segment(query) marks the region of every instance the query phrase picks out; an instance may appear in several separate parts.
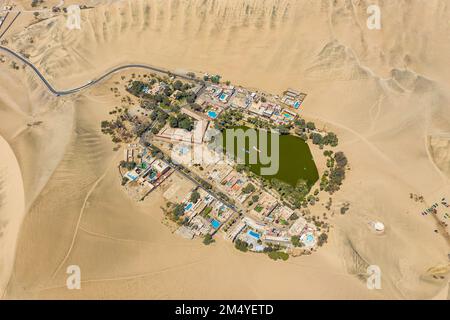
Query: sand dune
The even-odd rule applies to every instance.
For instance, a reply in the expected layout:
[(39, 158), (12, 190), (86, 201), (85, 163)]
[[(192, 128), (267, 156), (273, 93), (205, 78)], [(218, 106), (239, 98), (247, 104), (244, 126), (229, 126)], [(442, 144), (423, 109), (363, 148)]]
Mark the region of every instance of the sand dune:
[[(59, 90), (81, 85), (119, 64), (140, 62), (172, 69), (192, 70), (221, 74), (226, 81), (277, 93), (290, 86), (307, 92), (308, 96), (300, 113), (337, 132), (340, 138), (340, 148), (348, 155), (351, 168), (343, 188), (336, 196), (336, 203), (351, 202), (348, 214), (334, 216), (330, 243), (314, 256), (291, 259), (285, 264), (273, 262), (263, 256), (243, 255), (221, 241), (209, 248), (177, 238), (161, 223), (160, 196), (156, 193), (144, 204), (133, 203), (121, 192), (114, 165), (117, 156), (107, 138), (99, 133), (99, 123), (118, 102), (109, 91), (112, 79), (71, 99), (57, 99), (46, 94), (41, 84), (26, 70), (14, 71), (6, 65), (0, 65), (2, 79), (10, 80), (0, 96), (0, 134), (7, 140), (17, 157), (23, 176), (27, 214), (21, 229), (13, 275), (8, 286), (6, 298), (409, 298), (430, 298), (444, 291), (449, 279), (434, 279), (428, 271), (448, 263), (449, 241), (433, 217), (419, 215), (424, 208), (446, 196), (450, 200), (448, 135), (450, 128), (450, 67), (447, 62), (450, 51), (450, 9), (445, 0), (421, 1), (379, 1), (382, 11), (382, 28), (379, 32), (365, 28), (367, 1), (307, 1), (271, 0), (183, 1), (137, 0), (110, 2), (82, 11), (82, 30), (67, 30), (64, 17), (44, 20), (8, 37), (10, 47), (30, 55), (30, 59)], [(380, 265), (382, 272), (383, 290), (370, 292), (358, 277), (370, 263)], [(81, 264), (85, 281), (80, 292), (69, 291), (64, 287), (65, 267), (73, 262)], [(383, 220), (387, 229), (383, 236), (371, 234), (366, 224), (373, 220)], [(408, 197), (410, 193), (424, 195), (426, 204), (416, 203)], [(27, 127), (32, 121), (43, 121), (39, 126)], [(312, 210), (319, 215), (322, 209), (317, 207)]]
[(0, 250), (1, 254), (0, 265), (0, 296), (3, 296), (12, 271), (12, 262), (14, 259), (16, 243), (21, 221), (25, 213), (24, 198), (24, 193), (21, 173), (15, 155), (6, 141), (0, 135)]

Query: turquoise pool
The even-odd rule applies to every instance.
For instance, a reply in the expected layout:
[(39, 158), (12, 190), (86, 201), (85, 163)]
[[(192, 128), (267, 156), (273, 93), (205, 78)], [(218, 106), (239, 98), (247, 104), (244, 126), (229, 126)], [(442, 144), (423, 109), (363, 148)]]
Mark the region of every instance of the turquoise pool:
[(313, 246), (315, 243), (315, 238), (313, 234), (311, 233), (307, 233), (301, 237), (301, 241), (307, 246)]
[(293, 104), (294, 108), (298, 109), (300, 105), (300, 102), (299, 101), (295, 101), (294, 106)]
[(261, 235), (251, 230), (250, 230), (246, 233), (257, 240), (259, 240), (260, 236)]
[(128, 172), (127, 175), (133, 182), (135, 180), (139, 177), (138, 176), (130, 172)]
[(184, 210), (185, 212), (190, 210), (191, 208), (192, 210), (193, 205), (193, 204), (194, 203), (190, 202), (185, 206)]
[(214, 220), (211, 221), (211, 224), (214, 229), (218, 229), (220, 227), (220, 223), (219, 221), (214, 219)]
[(207, 112), (208, 116), (212, 119), (216, 119), (218, 115), (216, 114), (218, 113), (212, 110), (211, 110)]
[(219, 98), (219, 100), (224, 101), (228, 98), (228, 94), (224, 93), (222, 93)]

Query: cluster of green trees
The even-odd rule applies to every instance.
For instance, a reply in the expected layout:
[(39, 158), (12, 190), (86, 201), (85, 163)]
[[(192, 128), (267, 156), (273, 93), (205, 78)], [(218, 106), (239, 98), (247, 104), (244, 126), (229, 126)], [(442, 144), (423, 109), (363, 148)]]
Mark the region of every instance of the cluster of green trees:
[(215, 242), (215, 241), (212, 236), (211, 234), (206, 234), (203, 239), (203, 244), (208, 245), (209, 245), (214, 242)]
[(178, 203), (180, 204), (176, 204), (172, 209), (171, 214), (171, 219), (179, 224), (183, 224), (187, 223), (187, 216), (185, 219), (181, 219), (184, 214), (184, 204), (182, 203)]
[(274, 128), (274, 127), (270, 122), (265, 120), (258, 117), (251, 117), (247, 119), (247, 122), (253, 125), (255, 128), (268, 129)]
[[(189, 116), (180, 113), (180, 107), (178, 102), (173, 102), (170, 96), (176, 91), (175, 99), (180, 100), (185, 98), (187, 103), (194, 104), (196, 97), (191, 90), (192, 85), (178, 80), (165, 87), (163, 93), (159, 93), (154, 95), (143, 93), (146, 84), (141, 81), (133, 81), (127, 90), (132, 94), (143, 99), (141, 106), (146, 109), (153, 110), (150, 116), (150, 120), (159, 122), (153, 127), (152, 132), (155, 133), (159, 132), (168, 120), (171, 128), (180, 128), (192, 131), (194, 122)], [(149, 82), (149, 86), (153, 85), (156, 81), (153, 77)]]
[(156, 108), (154, 107), (159, 106), (165, 109), (170, 109), (173, 104), (170, 98), (175, 91), (174, 99), (179, 100), (186, 99), (186, 103), (194, 103), (196, 99), (195, 94), (190, 90), (194, 85), (177, 80), (172, 83), (167, 84), (166, 83), (162, 93), (158, 93), (154, 95), (143, 92), (145, 87), (150, 87), (158, 81), (154, 78), (151, 78), (147, 84), (141, 81), (132, 81), (127, 89), (128, 92), (138, 97), (143, 98), (145, 102), (144, 107), (146, 106), (151, 109)]
[(236, 168), (235, 166), (236, 171), (240, 173), (244, 172), (248, 174), (250, 172), (250, 168), (247, 165), (243, 164), (236, 164)]
[(210, 81), (216, 84), (219, 84), (220, 82), (221, 76), (219, 75), (207, 76), (209, 75), (204, 75), (203, 80), (206, 81)]
[(327, 233), (324, 232), (320, 234), (318, 238), (317, 244), (318, 246), (322, 246), (327, 242), (328, 238), (328, 237)]
[(198, 191), (196, 190), (195, 190), (191, 193), (190, 200), (192, 203), (196, 203), (200, 198), (200, 195)]
[(271, 251), (267, 253), (269, 254), (268, 255), (271, 259), (276, 260), (280, 259), (284, 261), (288, 260), (289, 256), (287, 253), (280, 251)]
[(215, 121), (215, 128), (218, 130), (222, 131), (240, 124), (238, 123), (244, 118), (243, 113), (239, 111), (234, 109), (230, 109), (221, 113), (219, 116)]
[(169, 121), (169, 125), (173, 128), (181, 128), (190, 131), (194, 128), (194, 123), (192, 119), (188, 116), (180, 113), (175, 116), (170, 116)]
[(107, 134), (111, 136), (113, 142), (116, 143), (122, 142), (122, 140), (127, 141), (131, 138), (132, 134), (130, 133), (126, 134), (125, 131), (120, 137), (116, 135), (118, 130), (121, 129), (125, 129), (125, 127), (121, 117), (119, 116), (117, 119), (109, 121), (105, 120), (101, 122), (101, 131), (103, 134)]
[(196, 99), (196, 98), (195, 94), (191, 91), (179, 91), (175, 93), (174, 97), (177, 101), (178, 100), (186, 99), (186, 102), (189, 103), (194, 103)]
[(122, 160), (120, 163), (120, 165), (122, 168), (126, 168), (127, 170), (131, 170), (135, 168), (137, 164), (135, 163), (137, 162), (131, 161), (132, 162)]
[(331, 146), (332, 147), (336, 147), (338, 144), (338, 139), (336, 135), (332, 132), (326, 133), (324, 137), (320, 133), (313, 132), (309, 136), (313, 143), (313, 144), (318, 145), (322, 148), (327, 145)]
[(150, 115), (150, 119), (153, 121), (156, 121), (156, 123), (152, 129), (152, 133), (156, 134), (157, 133), (163, 128), (166, 123), (166, 122), (169, 117), (169, 115), (159, 107), (156, 107), (152, 112)]
[(256, 189), (254, 185), (252, 183), (248, 183), (242, 190), (243, 193), (248, 194), (249, 194), (255, 191)]
[(192, 86), (188, 83), (183, 83), (182, 81), (178, 80), (177, 80), (172, 83), (172, 86), (174, 90), (185, 91), (189, 90), (191, 87)]
[[(153, 124), (152, 133), (156, 134), (157, 133), (163, 128), (169, 118), (169, 113), (170, 111), (166, 111), (164, 110), (160, 107), (156, 105), (150, 104), (145, 104), (145, 105), (147, 109), (150, 109), (154, 110), (150, 113), (150, 120), (154, 122), (156, 121), (157, 122)], [(178, 110), (173, 110), (171, 111), (176, 112)]]
[(331, 194), (339, 190), (342, 183), (345, 178), (345, 172), (348, 161), (344, 153), (342, 152), (337, 152), (333, 155), (333, 151), (325, 151), (324, 154), (327, 158), (327, 166), (329, 169), (324, 172), (321, 178), (320, 186), (321, 190), (325, 190)]
[(133, 95), (139, 97), (143, 95), (143, 91), (146, 85), (144, 82), (135, 80), (136, 81), (132, 81), (130, 85), (128, 86), (126, 90)]
[(212, 210), (212, 207), (209, 207), (209, 206), (205, 208), (202, 213), (202, 216), (206, 218), (209, 218), (209, 215)]
[(249, 248), (248, 249), (249, 244), (239, 239), (236, 239), (235, 242), (235, 248), (243, 252), (247, 252)]
[(324, 136), (316, 132), (311, 132), (308, 137), (307, 133), (307, 129), (308, 130), (312, 131), (316, 129), (315, 122), (306, 122), (304, 119), (300, 118), (294, 122), (295, 126), (295, 133), (299, 136), (305, 141), (311, 138), (312, 144), (319, 145), (321, 149), (325, 146), (337, 147), (338, 143), (338, 138), (335, 133), (331, 132), (326, 133)]
[(170, 93), (169, 95), (158, 94), (154, 95), (149, 94), (145, 94), (143, 97), (150, 105), (154, 105), (159, 106), (165, 109), (170, 109), (170, 108), (172, 104), (170, 97)]
[(269, 181), (270, 185), (274, 189), (279, 193), (282, 198), (290, 203), (296, 208), (305, 207), (307, 203), (306, 197), (310, 190), (310, 188), (307, 183), (307, 182), (301, 179), (298, 181), (295, 187), (282, 181), (278, 179), (274, 178)]
[(300, 237), (298, 236), (292, 236), (291, 239), (292, 244), (296, 247), (303, 247), (303, 243), (300, 241)]
[(202, 105), (201, 107), (199, 104), (195, 103), (189, 103), (189, 108), (197, 112), (199, 112), (203, 111)]
[(307, 122), (303, 119), (302, 118), (298, 118), (294, 123), (297, 128), (304, 130), (308, 129), (311, 130), (315, 130), (316, 128), (315, 123), (313, 122)]
[(280, 125), (275, 128), (278, 130), (278, 131), (280, 135), (288, 135), (290, 134), (291, 126), (292, 125), (284, 124), (282, 125)]
[(101, 122), (101, 129), (102, 133), (107, 134), (112, 134), (114, 130), (116, 127), (116, 123), (113, 121), (110, 122), (110, 121), (105, 120)]
[(38, 5), (43, 3), (45, 1), (41, 0), (32, 0), (31, 3), (31, 7), (37, 7)]

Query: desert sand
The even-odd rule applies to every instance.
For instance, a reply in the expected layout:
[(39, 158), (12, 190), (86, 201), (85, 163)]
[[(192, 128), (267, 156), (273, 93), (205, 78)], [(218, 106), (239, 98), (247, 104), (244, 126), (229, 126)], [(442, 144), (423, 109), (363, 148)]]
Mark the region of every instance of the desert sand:
[[(100, 121), (109, 118), (108, 112), (121, 102), (108, 90), (121, 78), (119, 74), (96, 86), (70, 97), (53, 97), (28, 68), (13, 71), (8, 62), (0, 64), (0, 134), (4, 139), (1, 156), (6, 158), (7, 179), (0, 170), (1, 190), (23, 186), (23, 194), (3, 192), (0, 203), (0, 220), (7, 220), (0, 246), (2, 259), (0, 288), (5, 299), (24, 298), (321, 298), (391, 299), (444, 298), (448, 297), (448, 236), (435, 217), (419, 214), (428, 206), (445, 196), (449, 199), (450, 68), (447, 62), (450, 51), (450, 9), (444, 0), (379, 2), (382, 12), (382, 30), (376, 31), (365, 28), (367, 1), (237, 1), (181, 1), (140, 0), (97, 2), (95, 8), (83, 10), (81, 30), (67, 30), (63, 15), (28, 25), (26, 18), (7, 34), (8, 47), (30, 55), (30, 59), (57, 89), (65, 89), (84, 84), (116, 66), (127, 63), (144, 63), (177, 71), (189, 70), (221, 74), (226, 81), (275, 93), (293, 87), (309, 93), (299, 113), (336, 132), (341, 140), (338, 149), (346, 153), (351, 167), (342, 189), (335, 196), (335, 203), (351, 202), (350, 210), (344, 215), (335, 214), (329, 243), (312, 256), (291, 258), (286, 262), (273, 262), (265, 256), (241, 253), (221, 239), (209, 247), (177, 237), (163, 224), (162, 195), (156, 191), (143, 203), (135, 203), (122, 191), (116, 165), (121, 154), (100, 131)], [(369, 290), (359, 277), (371, 263), (382, 269), (382, 290)], [(65, 287), (66, 269), (69, 264), (81, 265), (83, 290), (69, 290)], [(380, 219), (387, 227), (384, 235), (372, 234), (367, 222)], [(427, 203), (418, 203), (409, 198), (410, 193), (423, 195)]]
[(25, 213), (24, 202), (24, 193), (20, 169), (16, 157), (8, 144), (1, 136), (0, 139), (0, 204), (0, 234), (2, 258), (0, 266), (0, 287), (2, 296), (12, 270), (11, 260), (14, 261), (16, 239), (20, 228), (20, 224)]

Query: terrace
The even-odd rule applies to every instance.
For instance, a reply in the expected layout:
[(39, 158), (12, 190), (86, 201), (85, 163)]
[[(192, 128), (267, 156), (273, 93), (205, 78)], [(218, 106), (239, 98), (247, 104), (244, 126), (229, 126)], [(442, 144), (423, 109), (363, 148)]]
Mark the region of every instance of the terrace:
[(250, 214), (252, 214), (262, 220), (270, 214), (275, 208), (278, 204), (278, 200), (273, 196), (267, 192), (266, 191), (262, 191), (258, 201), (254, 204)]
[(296, 109), (298, 109), (306, 97), (306, 94), (292, 89), (287, 89), (289, 90), (286, 90), (281, 100), (283, 103)]

